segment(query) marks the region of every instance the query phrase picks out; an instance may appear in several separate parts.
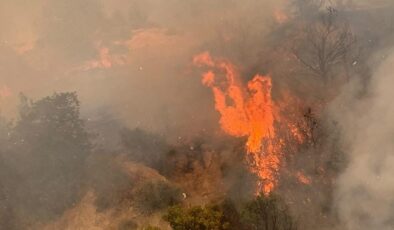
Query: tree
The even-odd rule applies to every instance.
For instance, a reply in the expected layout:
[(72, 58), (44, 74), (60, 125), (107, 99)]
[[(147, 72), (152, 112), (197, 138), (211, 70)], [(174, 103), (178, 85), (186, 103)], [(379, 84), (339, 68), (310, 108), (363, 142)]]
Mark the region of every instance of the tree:
[(305, 19), (311, 17), (315, 16), (315, 12), (316, 13), (324, 6), (327, 1), (328, 0), (292, 0), (291, 3), (292, 7), (299, 16)]
[(296, 45), (293, 49), (293, 53), (301, 64), (302, 63), (311, 73), (320, 77), (325, 81), (327, 81), (331, 78), (336, 66), (342, 62), (346, 73), (348, 76), (348, 65), (351, 64), (349, 59), (351, 54), (351, 49), (355, 42), (355, 37), (348, 25), (338, 16), (338, 11), (332, 7), (328, 7), (325, 11), (320, 12), (311, 22), (304, 26), (304, 30), (301, 34)]
[(310, 19), (315, 17), (319, 12), (322, 8), (329, 7), (334, 7), (342, 9), (347, 9), (345, 8), (353, 7), (353, 0), (291, 0), (291, 4), (292, 8), (296, 11), (294, 12), (304, 19), (308, 18)]
[(241, 213), (241, 218), (244, 228), (250, 230), (296, 230), (297, 227), (295, 222), (290, 215), (287, 206), (277, 196), (273, 195), (265, 196), (260, 194), (256, 199), (246, 204), (244, 208)]
[(223, 214), (223, 220), (228, 223), (228, 230), (240, 230), (244, 229), (241, 221), (241, 217), (239, 212), (233, 201), (229, 199), (226, 199), (218, 206), (221, 211)]
[(222, 212), (217, 206), (205, 206), (207, 207), (195, 206), (190, 208), (186, 208), (179, 206), (174, 206), (168, 209), (167, 214), (162, 218), (167, 221), (174, 230), (220, 230), (229, 229), (229, 223), (224, 220), (224, 216)]
[(11, 124), (8, 123), (0, 116), (0, 170), (0, 225), (6, 229), (11, 230), (15, 230), (19, 228), (17, 221), (15, 220), (15, 216), (14, 209), (11, 202), (10, 197), (13, 193), (15, 186), (14, 182), (20, 179), (14, 169), (10, 167), (7, 163), (6, 159), (9, 147), (10, 146), (8, 142), (10, 132)]
[(85, 173), (85, 161), (92, 148), (89, 135), (85, 129), (84, 122), (80, 117), (79, 108), (79, 103), (76, 93), (56, 93), (51, 96), (35, 101), (30, 100), (24, 96), (21, 96), (21, 101), (19, 118), (10, 132), (8, 142), (10, 147), (4, 159), (9, 167), (16, 171), (20, 179), (7, 186), (14, 186), (9, 196), (13, 207), (23, 220), (27, 216), (33, 216), (44, 220), (53, 218), (61, 214), (80, 199)]

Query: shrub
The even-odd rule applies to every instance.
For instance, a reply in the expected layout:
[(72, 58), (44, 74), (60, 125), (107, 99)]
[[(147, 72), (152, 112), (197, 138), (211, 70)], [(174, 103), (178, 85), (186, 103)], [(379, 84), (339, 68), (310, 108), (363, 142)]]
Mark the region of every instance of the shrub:
[(229, 229), (229, 223), (224, 220), (223, 214), (217, 207), (213, 206), (209, 206), (205, 207), (197, 206), (189, 208), (184, 208), (180, 206), (172, 206), (168, 211), (166, 215), (162, 218), (167, 221), (174, 230), (220, 230)]
[(168, 207), (180, 203), (182, 199), (182, 194), (178, 188), (166, 182), (162, 181), (155, 182), (149, 182), (145, 183), (142, 187), (135, 192), (135, 200), (137, 203), (138, 207), (142, 212), (147, 213), (151, 213)]
[(252, 230), (296, 230), (297, 227), (295, 222), (290, 215), (287, 205), (275, 195), (263, 196), (265, 195), (260, 195), (254, 200), (246, 204), (244, 208), (241, 213), (241, 220), (243, 225), (245, 229)]

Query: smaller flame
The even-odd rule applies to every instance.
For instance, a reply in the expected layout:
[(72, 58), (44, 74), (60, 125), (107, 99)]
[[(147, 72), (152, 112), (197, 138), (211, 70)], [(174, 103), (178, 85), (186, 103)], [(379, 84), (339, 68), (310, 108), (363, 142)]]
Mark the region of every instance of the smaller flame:
[(280, 9), (274, 11), (274, 17), (277, 23), (282, 24), (288, 21), (289, 18), (287, 14), (282, 10), (278, 10)]
[(8, 86), (4, 86), (0, 88), (0, 99), (3, 98), (10, 97), (12, 94), (11, 90)]
[(97, 47), (98, 51), (98, 55), (99, 54), (97, 59), (86, 62), (83, 68), (86, 71), (96, 69), (109, 69), (113, 67), (115, 65), (123, 65), (125, 62), (125, 57), (121, 55), (111, 54), (110, 49), (106, 47)]
[(296, 173), (296, 177), (300, 183), (308, 185), (311, 184), (312, 180), (311, 182), (311, 179), (301, 172), (300, 171)]
[(300, 130), (296, 125), (289, 123), (288, 126), (291, 133), (295, 140), (299, 143), (303, 143), (305, 138), (303, 134), (302, 134)]

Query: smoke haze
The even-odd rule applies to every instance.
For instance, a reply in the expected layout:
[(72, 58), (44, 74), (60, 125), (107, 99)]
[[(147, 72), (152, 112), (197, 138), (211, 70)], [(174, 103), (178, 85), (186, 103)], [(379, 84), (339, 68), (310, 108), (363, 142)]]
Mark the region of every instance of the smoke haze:
[(272, 14), (260, 13), (259, 9), (268, 12), (280, 7), (279, 1), (212, 1), (168, 1), (164, 2), (155, 0), (143, 1), (76, 1), (49, 1), (43, 0), (31, 2), (6, 0), (1, 2), (1, 27), (5, 28), (0, 35), (1, 61), (3, 67), (0, 71), (0, 86), (2, 110), (3, 115), (14, 116), (19, 93), (22, 92), (32, 98), (38, 98), (56, 91), (77, 91), (82, 102), (84, 114), (90, 116), (90, 112), (98, 109), (105, 110), (131, 127), (139, 126), (157, 131), (168, 131), (168, 129), (181, 129), (191, 120), (202, 127), (212, 113), (206, 113), (195, 116), (200, 110), (208, 111), (209, 92), (200, 87), (198, 77), (193, 77), (190, 64), (192, 56), (197, 52), (212, 46), (213, 41), (218, 44), (223, 42), (223, 36), (235, 36), (240, 25), (255, 21), (260, 24), (251, 26), (246, 30), (260, 32), (266, 29)]
[(392, 67), (394, 63), (394, 56), (390, 55), (376, 70), (371, 79), (371, 84), (368, 91), (367, 96), (360, 98), (349, 92), (356, 92), (360, 90), (356, 83), (351, 84), (353, 89), (346, 88), (347, 96), (338, 97), (338, 104), (342, 110), (334, 110), (340, 118), (340, 125), (346, 139), (345, 144), (350, 162), (346, 170), (340, 177), (338, 183), (338, 190), (336, 196), (339, 213), (341, 218), (349, 229), (380, 229), (385, 230), (394, 228), (393, 211), (394, 193), (393, 168), (394, 161), (393, 154), (394, 148), (392, 140), (394, 120), (393, 119), (394, 114), (393, 95), (391, 87), (393, 83), (392, 71)]
[[(119, 223), (131, 219), (141, 226), (148, 224), (169, 227), (161, 218), (161, 210), (142, 217), (134, 202), (144, 202), (146, 190), (162, 190), (173, 196), (168, 203), (182, 201), (188, 205), (203, 204), (229, 197), (241, 203), (253, 196), (252, 188), (256, 179), (244, 165), (245, 143), (247, 136), (231, 137), (221, 130), (211, 89), (202, 86), (200, 75), (210, 63), (200, 69), (192, 64), (195, 55), (208, 51), (215, 59), (233, 64), (241, 90), (256, 73), (272, 79), (272, 103), (284, 108), (285, 119), (271, 122), (273, 127), (294, 127), (287, 133), (278, 128), (278, 141), (286, 156), (277, 161), (281, 180), (278, 184), (278, 194), (284, 196), (302, 229), (385, 230), (394, 229), (394, 100), (394, 70), (394, 3), (389, 0), (169, 0), (0, 0), (0, 215), (6, 213), (16, 219), (6, 217), (12, 230), (27, 226), (31, 229), (121, 229)], [(79, 125), (79, 103), (72, 100), (76, 94), (81, 102), (81, 119), (86, 120), (87, 131), (80, 130), (76, 148), (71, 135), (64, 135), (51, 146), (45, 141), (56, 133), (51, 125), (40, 127), (43, 113), (54, 110), (54, 120), (65, 114), (54, 106), (47, 109), (45, 103), (58, 103), (56, 97), (43, 98), (55, 92), (77, 92), (60, 96), (62, 105), (70, 103), (75, 106), (75, 122)], [(329, 23), (327, 15), (334, 17), (332, 27), (338, 26), (339, 42), (331, 44), (351, 51), (328, 63), (326, 72), (320, 73), (321, 63), (316, 64), (319, 54), (315, 54), (316, 40)], [(24, 207), (33, 208), (42, 202), (47, 204), (36, 217), (29, 219), (30, 211)], [(80, 149), (80, 159), (75, 156), (67, 164), (69, 149)], [(23, 95), (38, 101), (38, 105), (30, 106), (31, 113), (22, 114), (30, 102)], [(285, 146), (283, 139), (299, 135), (299, 139), (290, 141), (295, 146)], [(261, 139), (257, 138), (257, 155), (261, 154)], [(311, 28), (316, 28), (317, 37), (310, 38)], [(223, 95), (223, 100), (231, 110), (233, 105)], [(217, 81), (217, 89), (222, 89), (227, 84)], [(90, 135), (96, 134), (94, 144), (90, 143)], [(75, 127), (65, 122), (66, 129)], [(218, 77), (223, 73), (214, 68)], [(34, 197), (27, 202), (22, 197)], [(250, 88), (249, 97), (256, 91)], [(54, 203), (57, 213), (51, 210)]]

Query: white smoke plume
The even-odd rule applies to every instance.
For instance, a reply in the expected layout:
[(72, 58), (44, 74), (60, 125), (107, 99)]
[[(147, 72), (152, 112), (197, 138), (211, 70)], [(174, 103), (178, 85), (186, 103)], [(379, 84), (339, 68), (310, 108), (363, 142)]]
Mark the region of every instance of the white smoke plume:
[(394, 144), (393, 140), (394, 134), (394, 93), (392, 89), (394, 82), (393, 66), (394, 64), (394, 55), (390, 55), (377, 70), (371, 80), (370, 87), (366, 96), (361, 99), (349, 96), (351, 92), (355, 92), (356, 84), (352, 84), (352, 89), (346, 88), (347, 94), (337, 99), (335, 112), (339, 119), (339, 123), (346, 138), (344, 145), (349, 159), (349, 165), (339, 179), (336, 200), (341, 221), (345, 224), (346, 229), (355, 230), (369, 230), (373, 229), (386, 230), (394, 229)]

